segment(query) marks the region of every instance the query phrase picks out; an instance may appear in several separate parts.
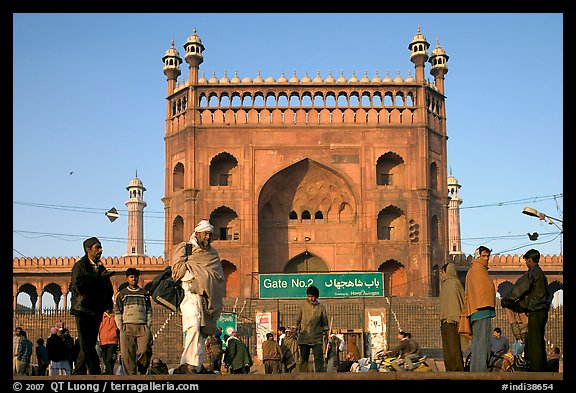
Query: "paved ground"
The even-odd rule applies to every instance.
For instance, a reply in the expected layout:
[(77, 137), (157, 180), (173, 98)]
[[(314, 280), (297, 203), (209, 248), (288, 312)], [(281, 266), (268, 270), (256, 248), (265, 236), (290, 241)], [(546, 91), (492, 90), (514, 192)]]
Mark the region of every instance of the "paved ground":
[(477, 390), (482, 386), (483, 392), (522, 391), (552, 391), (553, 393), (574, 390), (572, 375), (563, 373), (501, 372), (472, 373), (468, 372), (445, 372), (443, 364), (439, 361), (434, 367), (439, 371), (417, 372), (376, 372), (265, 374), (262, 365), (257, 364), (253, 366), (250, 374), (239, 375), (223, 374), (149, 375), (129, 377), (125, 376), (66, 376), (44, 377), (13, 377), (12, 391), (16, 392), (32, 390), (55, 393), (90, 391), (101, 393), (113, 391), (134, 392), (192, 390), (203, 391), (215, 389), (219, 392), (257, 392), (276, 393), (290, 389), (330, 389), (352, 389), (376, 387), (390, 389), (421, 388), (434, 391), (436, 387), (442, 388), (446, 386)]

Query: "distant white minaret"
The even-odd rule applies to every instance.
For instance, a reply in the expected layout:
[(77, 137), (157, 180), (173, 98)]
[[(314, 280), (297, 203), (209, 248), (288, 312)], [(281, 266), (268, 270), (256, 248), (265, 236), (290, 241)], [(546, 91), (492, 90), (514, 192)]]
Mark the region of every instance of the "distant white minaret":
[(147, 205), (143, 198), (144, 191), (146, 191), (140, 179), (138, 179), (136, 170), (136, 177), (131, 180), (127, 189), (129, 193), (129, 198), (125, 203), (128, 208), (128, 231), (127, 254), (124, 256), (144, 256), (144, 242), (143, 219), (143, 210)]
[(448, 211), (448, 215), (449, 219), (448, 223), (449, 237), (449, 254), (452, 255), (463, 254), (461, 247), (460, 218), (460, 206), (462, 202), (458, 195), (458, 189), (462, 186), (458, 184), (457, 179), (450, 174), (447, 180), (448, 191), (448, 195), (450, 199)]

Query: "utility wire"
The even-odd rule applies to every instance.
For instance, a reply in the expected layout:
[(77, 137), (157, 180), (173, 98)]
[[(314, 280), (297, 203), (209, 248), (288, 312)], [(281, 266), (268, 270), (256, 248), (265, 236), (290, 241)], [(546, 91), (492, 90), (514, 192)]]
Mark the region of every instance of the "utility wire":
[[(61, 210), (95, 214), (101, 214), (109, 209), (107, 208), (82, 207), (39, 203), (31, 202), (13, 201), (13, 205), (18, 205), (41, 208), (56, 210)], [(530, 202), (534, 203), (549, 200), (555, 200), (557, 204), (557, 198), (563, 198), (563, 193), (532, 197), (509, 201), (496, 202), (487, 204), (470, 206), (461, 206), (460, 210), (489, 207), (515, 205)], [(146, 210), (144, 213), (150, 218), (164, 218), (164, 211), (160, 211)], [(128, 211), (127, 209), (117, 209), (121, 215), (127, 215)]]
[(563, 193), (559, 193), (561, 194), (556, 194), (544, 196), (540, 196), (509, 201), (499, 202), (481, 205), (468, 206), (464, 206), (460, 207), (460, 210), (476, 208), (490, 207), (497, 206), (503, 206), (519, 204), (530, 202), (534, 203), (552, 199), (555, 200), (559, 197), (563, 197)]

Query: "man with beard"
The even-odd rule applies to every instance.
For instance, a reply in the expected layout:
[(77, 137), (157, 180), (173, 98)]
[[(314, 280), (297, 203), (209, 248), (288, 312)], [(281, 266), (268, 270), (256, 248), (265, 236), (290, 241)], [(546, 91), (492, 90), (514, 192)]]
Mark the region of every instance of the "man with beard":
[(189, 373), (199, 373), (202, 368), (206, 337), (216, 331), (216, 324), (222, 309), (225, 286), (224, 275), (219, 255), (211, 245), (214, 228), (208, 220), (201, 220), (194, 230), (189, 243), (183, 242), (176, 247), (171, 259), (172, 277), (175, 281), (181, 280), (185, 295), (180, 305), (180, 309), (182, 316), (182, 326), (184, 334), (184, 347), (179, 366)]

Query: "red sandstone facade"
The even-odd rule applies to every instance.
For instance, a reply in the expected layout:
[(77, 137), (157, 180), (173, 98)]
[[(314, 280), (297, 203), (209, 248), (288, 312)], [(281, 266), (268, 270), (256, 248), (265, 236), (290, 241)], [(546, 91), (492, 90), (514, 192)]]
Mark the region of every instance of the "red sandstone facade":
[[(435, 293), (431, 271), (448, 258), (448, 224), (447, 169), (444, 82), (448, 57), (438, 45), (429, 58), (426, 38), (418, 31), (408, 46), (415, 69), (415, 80), (409, 72), (408, 78), (355, 77), (304, 77), (256, 78), (199, 78), (199, 67), (203, 60), (204, 45), (195, 32), (184, 45), (189, 71), (187, 82), (177, 85), (182, 60), (173, 45), (163, 58), (168, 85), (165, 138), (166, 154), (165, 216), (165, 259), (169, 260), (174, 245), (189, 238), (199, 219), (209, 218), (216, 228), (215, 246), (223, 259), (228, 277), (228, 291), (232, 296), (249, 297), (255, 294), (258, 273), (318, 271), (383, 271), (391, 275), (392, 286), (401, 288), (399, 296), (427, 296)], [(425, 80), (425, 65), (430, 61), (434, 85)]]

